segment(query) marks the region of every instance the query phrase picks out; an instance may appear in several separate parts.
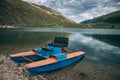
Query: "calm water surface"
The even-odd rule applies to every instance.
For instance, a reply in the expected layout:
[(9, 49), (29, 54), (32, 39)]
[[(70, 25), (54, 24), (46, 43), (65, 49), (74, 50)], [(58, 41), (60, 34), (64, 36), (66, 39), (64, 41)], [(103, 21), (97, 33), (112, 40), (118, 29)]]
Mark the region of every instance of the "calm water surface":
[(64, 33), (62, 32), (69, 33), (73, 33), (78, 32), (82, 34), (102, 34), (115, 35), (120, 35), (120, 30), (118, 29), (90, 29), (76, 28), (28, 28), (30, 29), (26, 28), (15, 28), (11, 29), (12, 28), (8, 29), (0, 29), (0, 31), (19, 31), (32, 32), (60, 32)]
[(69, 34), (69, 48), (73, 49), (75, 51), (81, 51), (79, 50), (86, 52), (86, 56), (85, 57), (82, 61), (77, 63), (77, 64), (72, 66), (72, 65), (63, 69), (46, 74), (48, 75), (45, 74), (46, 77), (52, 76), (53, 80), (120, 80), (120, 40), (120, 30), (102, 29), (77, 29), (67, 28), (63, 29), (53, 28), (35, 28), (29, 29), (23, 28), (25, 29), (1, 29), (0, 32), (0, 46), (1, 54), (8, 54), (11, 52), (18, 52), (33, 49), (31, 48), (39, 47), (43, 46), (43, 43), (46, 44), (52, 40), (54, 36), (68, 36)]

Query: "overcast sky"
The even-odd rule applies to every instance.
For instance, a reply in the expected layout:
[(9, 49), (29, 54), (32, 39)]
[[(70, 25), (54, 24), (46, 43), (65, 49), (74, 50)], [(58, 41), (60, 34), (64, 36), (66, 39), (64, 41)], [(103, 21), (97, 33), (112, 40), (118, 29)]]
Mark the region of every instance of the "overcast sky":
[(41, 5), (43, 5), (51, 8), (59, 12), (70, 19), (78, 23), (85, 20), (90, 19), (92, 19), (94, 17), (100, 16), (114, 11), (119, 10), (120, 10), (120, 0), (23, 0), (26, 1), (34, 3)]

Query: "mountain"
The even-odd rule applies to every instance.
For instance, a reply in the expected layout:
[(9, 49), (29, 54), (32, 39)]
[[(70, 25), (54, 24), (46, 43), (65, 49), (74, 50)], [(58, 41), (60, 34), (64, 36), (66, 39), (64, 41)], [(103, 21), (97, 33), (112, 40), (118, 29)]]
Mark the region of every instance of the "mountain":
[(120, 28), (120, 10), (113, 12), (106, 15), (104, 15), (99, 17), (93, 18), (95, 19), (87, 20), (80, 23), (82, 24), (86, 24), (91, 27), (100, 28)]
[(47, 7), (43, 6), (39, 6), (35, 4), (29, 3), (19, 0), (0, 0), (0, 25), (2, 26), (7, 25), (21, 27), (41, 27), (45, 26), (43, 27), (48, 26), (58, 26), (64, 23), (64, 24), (67, 23), (67, 24), (70, 23), (70, 24), (73, 23), (74, 23), (74, 22), (68, 19), (59, 13)]

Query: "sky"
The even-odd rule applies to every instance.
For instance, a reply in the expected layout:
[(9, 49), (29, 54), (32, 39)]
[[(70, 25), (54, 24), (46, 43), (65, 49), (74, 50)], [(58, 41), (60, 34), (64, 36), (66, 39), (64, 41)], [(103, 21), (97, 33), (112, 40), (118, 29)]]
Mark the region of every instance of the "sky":
[(74, 21), (77, 23), (81, 22), (85, 20), (92, 19), (92, 18), (107, 14), (115, 11), (120, 10), (120, 0), (22, 0), (25, 1), (35, 3), (39, 5), (43, 5), (51, 8), (61, 13), (61, 14)]

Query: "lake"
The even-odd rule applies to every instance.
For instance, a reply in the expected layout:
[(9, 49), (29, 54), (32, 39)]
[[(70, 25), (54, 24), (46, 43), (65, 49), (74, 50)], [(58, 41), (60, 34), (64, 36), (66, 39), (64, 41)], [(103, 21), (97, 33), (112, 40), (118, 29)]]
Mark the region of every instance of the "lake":
[(53, 80), (120, 80), (120, 75), (119, 77), (120, 71), (120, 30), (114, 29), (92, 29), (74, 28), (28, 28), (20, 28), (16, 29), (0, 29), (0, 54), (8, 54), (15, 53), (23, 51), (27, 51), (37, 47), (42, 47), (47, 46), (47, 43), (51, 42), (55, 36), (68, 36), (69, 38), (69, 48), (73, 49), (75, 51), (82, 51), (86, 52), (85, 58), (80, 62), (74, 65), (72, 65), (63, 69), (51, 72), (44, 75), (45, 76), (47, 77), (52, 76)]

